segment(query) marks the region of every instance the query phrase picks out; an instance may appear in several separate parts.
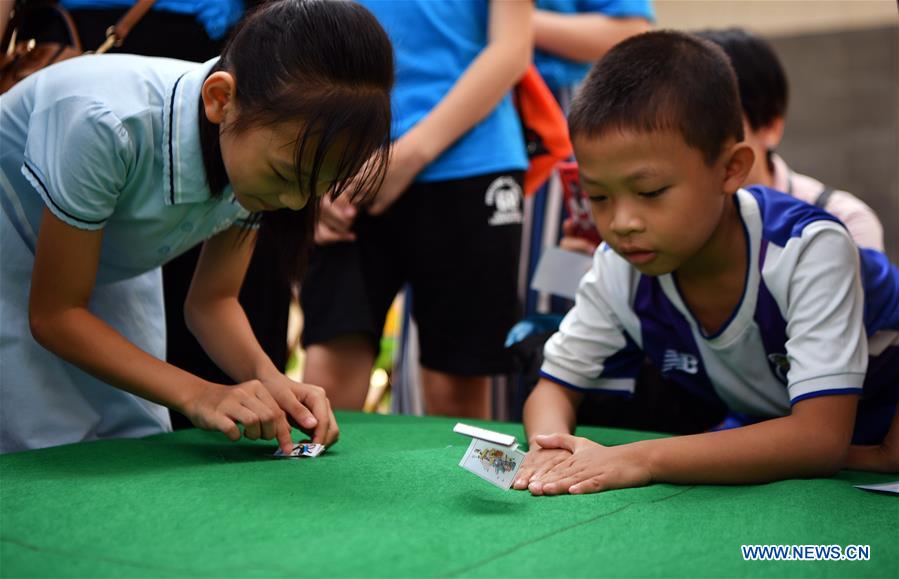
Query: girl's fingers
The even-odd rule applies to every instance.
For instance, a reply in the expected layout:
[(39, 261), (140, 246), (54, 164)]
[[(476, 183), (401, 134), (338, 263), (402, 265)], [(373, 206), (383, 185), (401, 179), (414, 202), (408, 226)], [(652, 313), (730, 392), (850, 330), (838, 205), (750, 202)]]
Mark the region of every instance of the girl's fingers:
[(243, 435), (246, 439), (255, 440), (259, 439), (261, 432), (258, 416), (248, 408), (235, 401), (233, 407), (226, 414), (231, 418), (239, 422), (244, 426)]
[(330, 427), (331, 417), (330, 405), (323, 389), (319, 387), (306, 384), (296, 384), (295, 389), (297, 392), (297, 396), (301, 398), (302, 404), (305, 405), (304, 410), (314, 422), (311, 427), (305, 424), (306, 428), (313, 428), (313, 442), (320, 444), (327, 444), (328, 436), (328, 431)]
[(330, 446), (337, 442), (340, 434), (338, 425), (335, 417), (329, 403), (329, 420), (328, 432), (326, 438), (326, 446)]
[(221, 432), (230, 440), (236, 442), (242, 437), (239, 429), (235, 422), (223, 414), (215, 413), (209, 420), (209, 425), (213, 428)]
[(242, 403), (247, 408), (257, 416), (260, 432), (260, 438), (267, 440), (276, 439), (278, 432), (278, 414), (283, 414), (280, 410), (271, 408), (266, 402), (257, 398), (249, 398)]

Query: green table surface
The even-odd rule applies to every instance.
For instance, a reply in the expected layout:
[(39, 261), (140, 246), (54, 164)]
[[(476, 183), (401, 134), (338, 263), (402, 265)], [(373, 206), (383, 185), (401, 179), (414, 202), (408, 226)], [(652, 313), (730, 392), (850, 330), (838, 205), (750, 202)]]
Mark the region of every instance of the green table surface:
[[(856, 490), (854, 483), (886, 482), (890, 477), (848, 471), (830, 479), (796, 480), (756, 486), (681, 486), (661, 484), (584, 496), (533, 497), (525, 492), (500, 490), (457, 466), (470, 440), (452, 432), (453, 419), (338, 413), (342, 434), (340, 442), (317, 459), (275, 460), (272, 443), (247, 441), (232, 443), (215, 433), (185, 431), (142, 439), (93, 442), (0, 456), (0, 575), (69, 577), (138, 576), (242, 577), (251, 576), (630, 576), (899, 577), (899, 498)], [(870, 545), (869, 561), (743, 561), (740, 546), (744, 544)], [(659, 435), (620, 430), (584, 428), (578, 433), (610, 445)], [(474, 422), (522, 438), (521, 424)]]

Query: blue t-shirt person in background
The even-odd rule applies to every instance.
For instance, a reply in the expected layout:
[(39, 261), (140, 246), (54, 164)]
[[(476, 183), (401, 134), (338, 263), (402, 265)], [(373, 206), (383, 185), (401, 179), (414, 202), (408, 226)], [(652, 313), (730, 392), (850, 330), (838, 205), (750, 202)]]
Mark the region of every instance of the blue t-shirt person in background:
[[(324, 203), (312, 265), (302, 287), (301, 302), (304, 309), (303, 342), (307, 349), (305, 378), (326, 388), (335, 407), (359, 409), (363, 404), (386, 315), (396, 293), (408, 282), (412, 289), (412, 311), (418, 324), (424, 396), (429, 414), (489, 417), (489, 375), (511, 371), (513, 361), (503, 346), (505, 334), (519, 316), (516, 288), (522, 217), (521, 183), (527, 162), (523, 134), (508, 92), (526, 71), (531, 59), (531, 2), (472, 0), (364, 0), (391, 36), (396, 56), (396, 83), (393, 93), (394, 145), (387, 177), (373, 202), (364, 208)], [(334, 297), (339, 288), (359, 287), (358, 295)], [(345, 304), (358, 304), (353, 312)]]
[[(193, 16), (203, 27), (210, 38), (214, 40), (223, 40), (227, 33), (241, 18), (245, 9), (245, 0), (155, 0), (152, 10)], [(135, 0), (60, 0), (60, 4), (69, 11), (92, 10), (106, 10), (127, 9), (135, 5)], [(169, 41), (180, 42), (178, 38), (169, 37)]]
[(654, 12), (650, 0), (537, 0), (535, 16), (535, 45), (534, 62), (549, 88), (555, 92), (572, 87), (581, 81), (589, 71), (591, 65), (613, 46), (627, 37), (649, 30), (650, 23), (654, 21)]

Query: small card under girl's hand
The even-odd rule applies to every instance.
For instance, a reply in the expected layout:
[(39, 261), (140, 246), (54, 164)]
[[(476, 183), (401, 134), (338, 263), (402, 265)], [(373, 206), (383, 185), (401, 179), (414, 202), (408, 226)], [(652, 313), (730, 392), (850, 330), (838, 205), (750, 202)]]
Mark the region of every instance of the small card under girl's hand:
[(314, 458), (320, 455), (325, 450), (325, 446), (321, 444), (316, 444), (308, 442), (296, 444), (289, 454), (285, 454), (280, 448), (273, 453), (273, 457), (278, 458)]

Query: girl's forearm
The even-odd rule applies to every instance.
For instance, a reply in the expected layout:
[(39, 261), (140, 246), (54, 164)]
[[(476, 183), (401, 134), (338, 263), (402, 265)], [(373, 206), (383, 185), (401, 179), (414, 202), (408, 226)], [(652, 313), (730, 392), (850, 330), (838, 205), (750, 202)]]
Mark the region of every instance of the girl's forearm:
[(182, 411), (209, 383), (193, 375), (154, 357), (137, 347), (114, 329), (85, 308), (75, 307), (61, 310), (53, 314), (32, 316), (32, 336), (43, 346), (60, 357), (109, 384), (137, 395), (148, 400)]
[(281, 373), (274, 365), (257, 340), (244, 311), (236, 297), (224, 297), (195, 304), (188, 303), (185, 307), (185, 320), (189, 328), (212, 360), (235, 381), (242, 382), (254, 379), (264, 379), (268, 376)]

